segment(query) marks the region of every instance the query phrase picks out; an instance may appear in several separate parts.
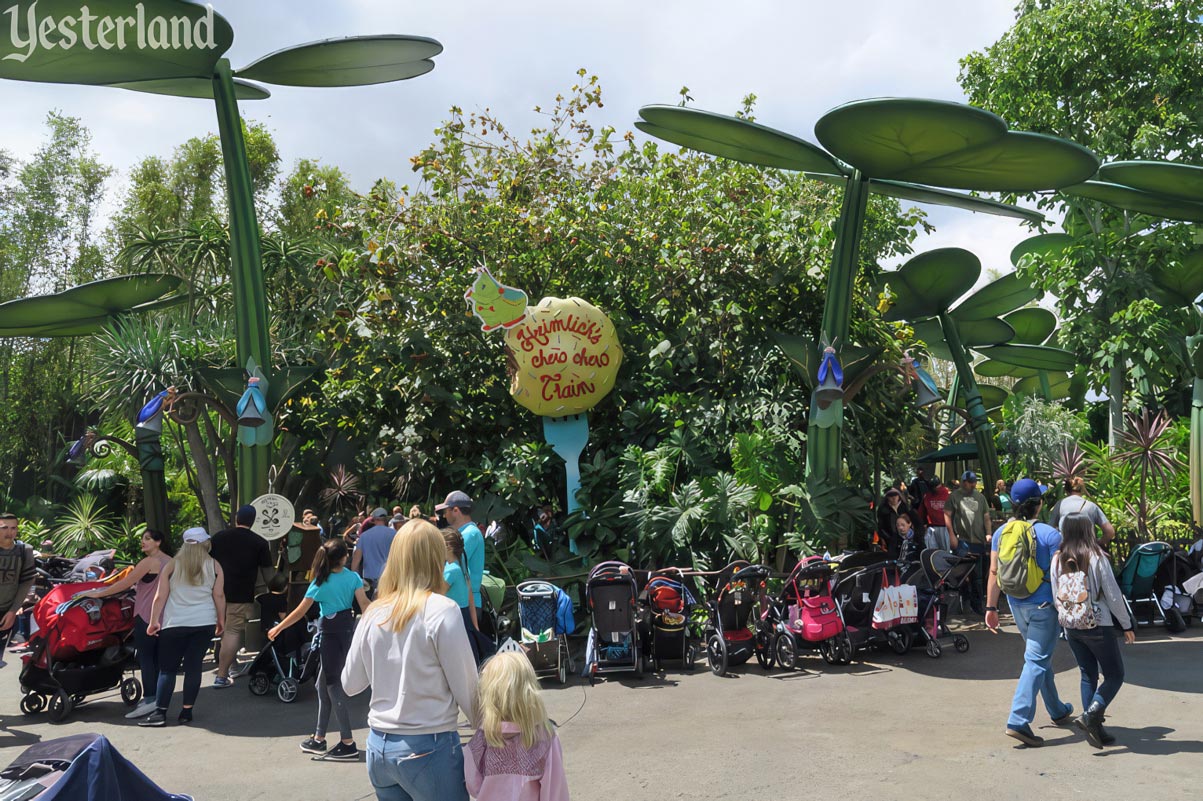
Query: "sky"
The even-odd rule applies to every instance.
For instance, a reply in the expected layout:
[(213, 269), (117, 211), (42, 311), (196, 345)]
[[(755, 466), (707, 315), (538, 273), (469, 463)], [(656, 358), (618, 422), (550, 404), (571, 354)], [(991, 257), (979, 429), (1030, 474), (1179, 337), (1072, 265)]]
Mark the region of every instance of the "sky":
[[(688, 86), (696, 108), (733, 114), (744, 94), (757, 94), (757, 121), (813, 141), (813, 124), (829, 108), (850, 100), (884, 95), (965, 100), (956, 80), (959, 58), (996, 40), (1013, 22), (1014, 0), (743, 0), (612, 0), (601, 4), (578, 0), (336, 0), (214, 0), (213, 5), (233, 26), (236, 41), (228, 55), (236, 69), (278, 49), (330, 37), (383, 33), (422, 35), (437, 39), (445, 46), (432, 73), (409, 81), (372, 87), (329, 89), (272, 87), (269, 100), (242, 103), (243, 116), (270, 127), (287, 167), (304, 156), (341, 167), (360, 191), (382, 176), (413, 185), (408, 159), (429, 143), (452, 104), (468, 111), (490, 109), (516, 131), (536, 123), (535, 105), (546, 105), (575, 82), (579, 67), (599, 76), (605, 105), (593, 120), (631, 131), (640, 106), (651, 103), (676, 103), (680, 87)], [(92, 132), (94, 148), (102, 161), (119, 169), (112, 188), (117, 191), (130, 167), (147, 155), (167, 156), (188, 137), (217, 130), (212, 102), (156, 96), (105, 88), (0, 81), (0, 149), (25, 159), (40, 145), (47, 113), (54, 110), (80, 118)], [(981, 257), (984, 271), (1007, 271), (1010, 248), (1030, 234), (1014, 220), (925, 206), (938, 231), (915, 242), (918, 251), (947, 246), (968, 247)]]

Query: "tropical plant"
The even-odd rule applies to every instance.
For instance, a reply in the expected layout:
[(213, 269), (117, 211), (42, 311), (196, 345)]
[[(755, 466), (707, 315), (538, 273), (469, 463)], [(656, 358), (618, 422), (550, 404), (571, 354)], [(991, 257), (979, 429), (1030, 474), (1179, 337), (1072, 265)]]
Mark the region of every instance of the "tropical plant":
[(1009, 472), (1013, 477), (1043, 475), (1053, 468), (1053, 463), (1064, 447), (1075, 443), (1087, 433), (1087, 427), (1081, 416), (1059, 404), (1046, 401), (1040, 397), (1011, 395), (1003, 405), (1003, 428), (998, 437), (999, 446), (1007, 457)]
[(57, 525), (50, 534), (56, 553), (72, 556), (93, 550), (118, 546), (119, 528), (106, 509), (101, 506), (95, 496), (88, 493), (81, 493), (68, 503), (63, 512), (56, 520)]
[(320, 492), (319, 497), (324, 508), (329, 512), (339, 514), (351, 511), (355, 511), (364, 500), (364, 495), (360, 489), (360, 480), (358, 476), (348, 471), (345, 466), (339, 465), (329, 472), (328, 486)]
[(1151, 478), (1163, 485), (1171, 483), (1172, 478), (1184, 468), (1180, 454), (1166, 442), (1166, 435), (1174, 421), (1162, 410), (1153, 415), (1146, 408), (1139, 416), (1128, 413), (1127, 424), (1121, 440), (1123, 450), (1114, 454), (1117, 460), (1132, 467), (1138, 474), (1138, 501), (1135, 508), (1136, 532), (1143, 539), (1149, 538), (1150, 511), (1148, 485)]

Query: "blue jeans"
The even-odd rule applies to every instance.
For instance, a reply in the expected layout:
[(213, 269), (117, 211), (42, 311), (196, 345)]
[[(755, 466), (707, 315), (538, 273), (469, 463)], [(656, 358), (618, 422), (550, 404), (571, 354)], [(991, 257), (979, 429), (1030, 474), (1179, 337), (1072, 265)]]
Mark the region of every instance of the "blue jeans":
[[(1088, 709), (1095, 701), (1105, 708), (1112, 702), (1124, 682), (1124, 666), (1117, 635), (1114, 627), (1100, 627), (1087, 630), (1067, 630), (1067, 640), (1080, 669), (1081, 677), (1081, 693), (1083, 709)], [(1104, 678), (1101, 687), (1099, 681), (1100, 670)]]
[(1072, 706), (1061, 701), (1057, 692), (1051, 663), (1060, 628), (1056, 611), (1052, 604), (1036, 604), (1012, 602), (1011, 607), (1015, 623), (1025, 641), (1024, 665), (1013, 697), (1012, 708), (1008, 721), (1009, 727), (1029, 725), (1034, 718), (1037, 692), (1041, 696), (1050, 718), (1059, 719), (1073, 712)]
[(463, 750), (456, 730), (424, 735), (385, 734), (372, 729), (367, 742), (367, 762), (369, 778), (375, 790), (378, 801), (468, 801), (469, 797), (465, 786)]

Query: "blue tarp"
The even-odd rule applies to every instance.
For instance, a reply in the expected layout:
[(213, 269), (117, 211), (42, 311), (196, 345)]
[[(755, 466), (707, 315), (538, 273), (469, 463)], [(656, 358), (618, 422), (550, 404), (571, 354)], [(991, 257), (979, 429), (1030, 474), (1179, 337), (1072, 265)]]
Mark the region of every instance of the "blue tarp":
[(97, 735), (94, 741), (76, 757), (60, 779), (44, 793), (36, 797), (36, 801), (192, 801), (190, 796), (163, 791), (134, 765), (120, 754), (104, 736)]

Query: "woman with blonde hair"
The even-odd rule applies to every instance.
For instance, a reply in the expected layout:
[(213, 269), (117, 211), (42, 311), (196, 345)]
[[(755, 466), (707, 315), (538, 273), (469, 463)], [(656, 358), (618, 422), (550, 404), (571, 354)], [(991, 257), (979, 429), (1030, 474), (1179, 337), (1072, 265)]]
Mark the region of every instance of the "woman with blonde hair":
[(200, 688), (203, 658), (214, 636), (222, 634), (225, 615), (224, 578), (221, 567), (210, 555), (210, 536), (202, 527), (187, 529), (182, 536), (183, 544), (176, 556), (161, 572), (158, 586), (151, 609), (147, 635), (159, 637), (159, 670), (155, 709), (139, 726), (161, 727), (166, 725), (166, 716), (181, 665), (184, 673), (183, 704), (178, 720), (182, 725), (192, 722), (194, 705)]
[(538, 679), (527, 657), (523, 653), (505, 652), (492, 657), (484, 666), (477, 689), (477, 707), (481, 724), (469, 744), (465, 765), (465, 780), (469, 793), (480, 801), (568, 801), (569, 793), (563, 766), (562, 749), (541, 697)]
[(478, 676), (458, 603), (441, 594), (447, 589), (443, 576), (447, 548), (438, 530), (427, 521), (414, 519), (404, 524), (394, 537), (378, 584), (376, 600), (369, 606), (355, 632), (342, 674), (343, 689), (352, 696), (372, 687), (369, 712), (368, 773), (379, 801), (466, 801), (468, 797), (464, 782), (463, 753), (457, 731), (458, 714), (461, 710), (475, 726), (473, 701)]

